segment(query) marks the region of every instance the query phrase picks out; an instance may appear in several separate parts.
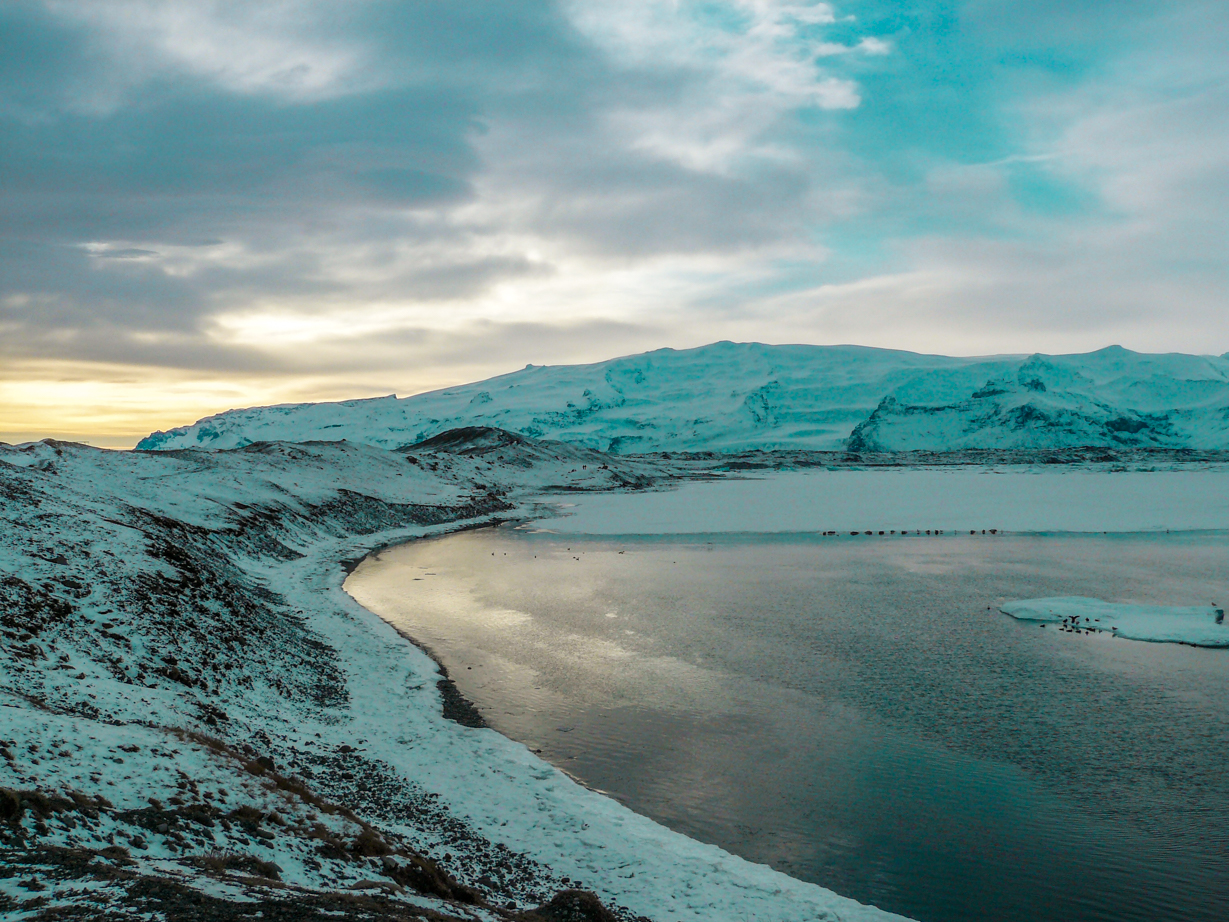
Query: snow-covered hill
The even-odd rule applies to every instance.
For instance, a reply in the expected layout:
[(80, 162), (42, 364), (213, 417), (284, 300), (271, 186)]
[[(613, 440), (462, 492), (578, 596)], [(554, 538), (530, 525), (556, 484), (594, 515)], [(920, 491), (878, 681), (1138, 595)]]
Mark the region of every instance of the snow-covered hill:
[(722, 342), (691, 350), (664, 349), (590, 365), (534, 366), (489, 380), (401, 399), (394, 397), (233, 410), (200, 420), (195, 425), (149, 435), (138, 449), (233, 448), (264, 440), (346, 440), (387, 448), (401, 447), (460, 426), (493, 426), (535, 437), (560, 440), (618, 454), (668, 451), (786, 449), (881, 451), (1118, 446), (1229, 449), (1229, 357), (1138, 353), (1114, 346), (1087, 354), (1051, 356), (949, 357), (852, 346), (763, 345)]

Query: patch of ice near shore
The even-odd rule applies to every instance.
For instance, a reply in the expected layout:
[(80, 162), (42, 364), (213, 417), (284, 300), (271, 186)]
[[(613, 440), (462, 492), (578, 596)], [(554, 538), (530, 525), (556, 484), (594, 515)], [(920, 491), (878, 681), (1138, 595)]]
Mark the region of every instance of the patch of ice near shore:
[(1065, 625), (1082, 630), (1094, 630), (1142, 641), (1180, 643), (1208, 647), (1229, 647), (1229, 624), (1225, 623), (1223, 609), (1207, 606), (1184, 607), (1112, 603), (1087, 597), (1055, 597), (1008, 602), (999, 608), (1002, 612), (1020, 620)]
[(688, 483), (666, 493), (568, 495), (565, 515), (541, 522), (548, 530), (574, 534), (651, 534), (772, 533), (870, 530), (953, 533), (994, 529), (1018, 533), (1079, 533), (1214, 530), (1229, 529), (1229, 471), (1219, 466), (1203, 470), (1113, 473), (1070, 469), (954, 469), (826, 470), (772, 474), (764, 477)]

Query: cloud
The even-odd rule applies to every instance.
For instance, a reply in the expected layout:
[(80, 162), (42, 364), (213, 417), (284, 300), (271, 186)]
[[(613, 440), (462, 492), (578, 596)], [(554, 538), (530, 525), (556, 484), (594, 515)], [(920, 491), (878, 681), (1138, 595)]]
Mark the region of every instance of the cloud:
[(1220, 2), (1123, 0), (1107, 18), (1101, 5), (1050, 0), (832, 0), (631, 0), (627, 3), (411, 0), (228, 2), (15, 0), (0, 7), (0, 353), (8, 364), (70, 362), (289, 384), (276, 392), (337, 394), (343, 383), (385, 393), (523, 366), (725, 338), (847, 340), (951, 352), (1016, 351), (1121, 342), (1138, 347), (1229, 350), (1223, 328), (1229, 107), (1223, 50), (1229, 13)]
[(342, 91), (361, 65), (363, 50), (360, 44), (337, 34), (323, 34), (313, 27), (320, 14), (319, 4), (280, 2), (253, 4), (208, 0), (192, 3), (166, 3), (155, 0), (110, 0), (105, 4), (68, 1), (47, 4), (64, 20), (89, 30), (114, 50), (136, 56), (121, 71), (112, 71), (113, 85), (134, 89), (166, 70), (179, 72), (237, 93), (270, 94), (297, 101), (324, 98)]
[[(18, 79), (7, 84), (0, 169), (0, 219), (10, 246), (1, 296), (37, 298), (46, 308), (5, 318), (32, 332), (44, 327), (72, 338), (92, 329), (205, 330), (208, 317), (274, 300), (309, 311), (312, 299), (327, 307), (337, 298), (399, 298), (414, 302), (466, 297), (505, 280), (547, 270), (517, 251), (522, 236), (564, 237), (576, 246), (626, 256), (719, 248), (779, 238), (792, 229), (778, 223), (785, 204), (808, 195), (804, 171), (771, 163), (719, 174), (680, 162), (652, 140), (652, 121), (684, 117), (678, 90), (690, 82), (738, 97), (717, 100), (694, 123), (712, 145), (746, 161), (760, 142), (732, 124), (759, 98), (778, 113), (803, 104), (831, 105), (826, 79), (801, 62), (797, 49), (781, 48), (801, 24), (829, 22), (825, 6), (744, 4), (752, 50), (706, 33), (700, 39), (722, 59), (710, 75), (696, 78), (690, 58), (654, 66), (629, 95), (610, 85), (628, 66), (607, 59), (559, 10), (513, 3), (487, 3), (481, 13), (453, 3), (355, 3), (343, 17), (333, 4), (125, 3), (22, 3), (10, 12), (9, 34), (25, 45), (53, 47), (60, 67), (43, 76), (41, 97)], [(486, 137), (513, 141), (502, 151)], [(474, 187), (486, 176), (482, 202)]]
[(132, 247), (116, 247), (109, 245), (84, 244), (84, 248), (93, 256), (100, 259), (140, 259), (156, 257), (160, 254), (156, 251)]
[(575, 3), (570, 7), (579, 29), (624, 68), (671, 74), (671, 90), (650, 104), (641, 96), (612, 104), (607, 114), (613, 132), (623, 136), (628, 146), (698, 171), (729, 172), (752, 158), (779, 159), (780, 149), (767, 134), (778, 120), (799, 109), (844, 110), (856, 108), (860, 101), (856, 82), (824, 71), (814, 63), (832, 45), (816, 38), (814, 27), (835, 22), (832, 6), (826, 3), (814, 4), (741, 0), (726, 5), (674, 3), (667, 0), (637, 0), (620, 4)]

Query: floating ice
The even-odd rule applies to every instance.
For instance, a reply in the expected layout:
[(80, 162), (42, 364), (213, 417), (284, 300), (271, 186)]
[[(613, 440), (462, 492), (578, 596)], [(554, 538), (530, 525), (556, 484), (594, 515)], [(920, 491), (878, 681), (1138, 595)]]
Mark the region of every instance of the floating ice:
[(1212, 606), (1187, 607), (1112, 603), (1085, 597), (1054, 597), (1008, 602), (1000, 607), (1001, 611), (1020, 620), (1061, 625), (1061, 629), (1071, 631), (1100, 631), (1135, 640), (1178, 643), (1208, 647), (1229, 647), (1229, 626), (1224, 619), (1224, 609)]

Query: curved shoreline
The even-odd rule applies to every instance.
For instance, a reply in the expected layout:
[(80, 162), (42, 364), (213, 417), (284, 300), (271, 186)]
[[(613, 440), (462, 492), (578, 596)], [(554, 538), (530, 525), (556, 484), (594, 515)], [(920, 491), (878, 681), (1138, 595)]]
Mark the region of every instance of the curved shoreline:
[[(500, 741), (498, 752), (512, 754), (517, 764), (543, 766), (550, 774), (540, 775), (534, 770), (534, 797), (563, 795), (568, 815), (591, 831), (607, 826), (614, 838), (606, 839), (588, 856), (594, 859), (614, 849), (631, 849), (626, 860), (636, 867), (634, 892), (621, 889), (612, 892), (588, 876), (580, 878), (602, 895), (642, 913), (635, 905), (661, 886), (653, 878), (683, 876), (672, 887), (663, 918), (685, 917), (708, 920), (740, 920), (750, 911), (751, 917), (808, 922), (815, 918), (884, 922), (905, 918), (843, 897), (816, 884), (803, 881), (668, 829), (537, 756), (524, 744), (488, 727), (487, 731)], [(343, 587), (346, 575), (337, 567), (334, 585), (356, 609), (430, 660), (434, 667), (439, 661), (423, 645), (357, 601)], [(364, 559), (381, 547), (399, 546), (499, 524), (494, 520), (467, 522), (461, 527), (442, 527), (427, 533), (408, 534), (372, 547)], [(677, 901), (684, 889), (700, 899), (704, 909), (688, 908)], [(705, 886), (695, 891), (696, 884), (683, 884), (696, 860)], [(494, 815), (492, 825), (497, 831), (517, 814), (504, 812)], [(561, 857), (552, 860), (534, 855), (557, 872), (571, 862)], [(573, 794), (549, 781), (552, 776), (565, 779)], [(661, 858), (650, 862), (645, 855), (660, 852)], [(614, 858), (612, 854), (600, 862), (604, 865)], [(462, 734), (473, 733), (467, 728), (459, 728)], [(563, 879), (576, 881), (574, 873)], [(438, 703), (431, 710), (440, 715)], [(660, 917), (650, 910), (648, 917)]]
[[(364, 609), (391, 627), (401, 637), (427, 656), (437, 666), (440, 676), (436, 684), (441, 696), (441, 716), (465, 727), (476, 729), (490, 727), (478, 706), (460, 691), (442, 658), (427, 644), (369, 609)], [(344, 576), (341, 587), (345, 592), (345, 584), (363, 563), (378, 556), (388, 550), (432, 538), (439, 538), (468, 531), (499, 526), (518, 519), (495, 518), (484, 522), (467, 522), (457, 527), (444, 530), (436, 534), (411, 537), (381, 544), (361, 555), (339, 561)]]
[[(416, 638), (406, 631), (382, 618), (375, 612), (370, 613), (388, 624), (401, 637), (426, 655), (437, 666), (440, 676), (436, 684), (441, 696), (441, 716), (466, 728), (491, 728), (478, 706), (460, 691), (442, 658), (426, 643)], [(470, 522), (434, 535), (414, 537), (380, 544), (360, 556), (340, 560), (339, 564), (344, 576), (341, 589), (345, 590), (345, 583), (363, 563), (390, 549), (425, 540), (429, 537), (442, 537), (467, 531), (498, 526), (514, 520), (497, 518), (486, 522)]]
[[(492, 729), (510, 742), (541, 758), (538, 751), (530, 749), (526, 743), (504, 733), (491, 725), (486, 719), (479, 705), (461, 691), (440, 654), (427, 644), (355, 599), (364, 609), (394, 630), (398, 635), (425, 655), (435, 664), (440, 676), (436, 683), (441, 697), (440, 713), (443, 718), (470, 729)], [(343, 571), (347, 576), (341, 587), (345, 592), (345, 583), (362, 563), (388, 550), (406, 546), (430, 539), (440, 539), (466, 532), (498, 527), (516, 519), (496, 519), (488, 522), (468, 523), (461, 527), (429, 535), (418, 536), (381, 545), (359, 558), (343, 561)], [(596, 787), (567, 769), (543, 759), (578, 785), (600, 796), (611, 798), (624, 805), (624, 801), (613, 793)], [(652, 821), (657, 822), (647, 815), (639, 814)]]
[(404, 639), (415, 646), (434, 662), (440, 673), (440, 678), (436, 683), (441, 695), (441, 716), (462, 726), (476, 729), (490, 727), (477, 705), (460, 691), (442, 658), (424, 642), (418, 640), (402, 629), (392, 625), (395, 631)]

